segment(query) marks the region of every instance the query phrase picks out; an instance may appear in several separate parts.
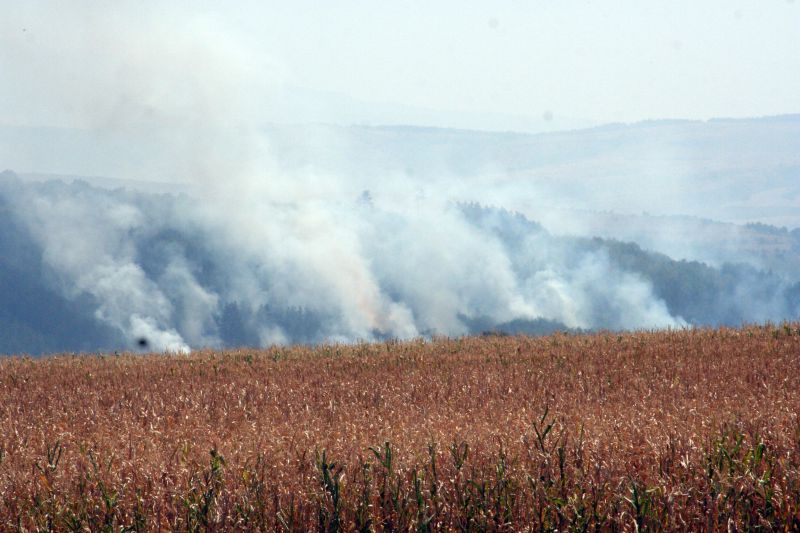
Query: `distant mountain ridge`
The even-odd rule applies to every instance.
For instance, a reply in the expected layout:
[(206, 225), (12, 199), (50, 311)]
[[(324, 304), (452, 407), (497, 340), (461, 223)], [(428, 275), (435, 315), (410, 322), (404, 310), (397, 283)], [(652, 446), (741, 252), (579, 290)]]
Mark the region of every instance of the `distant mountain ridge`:
[[(385, 174), (400, 175), (424, 183), (435, 183), (446, 177), (462, 180), (466, 188), (488, 183), (517, 202), (507, 206), (530, 214), (530, 207), (543, 206), (634, 214), (645, 211), (659, 215), (687, 215), (737, 223), (758, 222), (791, 228), (800, 227), (800, 114), (773, 117), (696, 120), (655, 120), (629, 124), (612, 124), (585, 129), (531, 134), (413, 126), (344, 126), (317, 124), (293, 125), (265, 124), (262, 130), (278, 170), (294, 171), (310, 168), (316, 171), (360, 177), (368, 188), (378, 188)], [(186, 184), (191, 176), (176, 176), (168, 161), (175, 155), (158, 139), (117, 132), (0, 126), (0, 168), (11, 168), (22, 174), (40, 173), (114, 177), (132, 181)]]

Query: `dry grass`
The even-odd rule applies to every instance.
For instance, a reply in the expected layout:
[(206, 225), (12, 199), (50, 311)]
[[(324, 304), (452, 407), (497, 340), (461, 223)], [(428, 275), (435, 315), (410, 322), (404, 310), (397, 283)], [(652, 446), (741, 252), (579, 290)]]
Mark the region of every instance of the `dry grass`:
[(62, 356), (43, 359), (13, 358), (0, 361), (0, 530), (309, 530), (437, 530), (608, 530), (619, 529), (718, 530), (754, 528), (800, 530), (800, 328), (797, 324), (733, 329), (532, 338), (493, 337), (265, 350), (203, 351), (187, 356)]

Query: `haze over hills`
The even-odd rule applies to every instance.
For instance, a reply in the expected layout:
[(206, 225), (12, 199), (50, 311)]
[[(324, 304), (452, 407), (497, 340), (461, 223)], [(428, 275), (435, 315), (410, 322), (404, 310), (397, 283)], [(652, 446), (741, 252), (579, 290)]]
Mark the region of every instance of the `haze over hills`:
[[(485, 188), (491, 187), (490, 200), (540, 218), (535, 210), (568, 209), (628, 214), (683, 215), (739, 224), (758, 222), (791, 228), (800, 226), (800, 114), (751, 119), (721, 119), (706, 121), (660, 121), (609, 125), (590, 129), (534, 134), (473, 131), (407, 126), (268, 125), (261, 128), (272, 160), (282, 171), (310, 170), (321, 173), (346, 174), (366, 189), (378, 188), (387, 175), (415, 183), (424, 194), (426, 186), (433, 188), (455, 178), (470, 178), (462, 188), (480, 190), (475, 196), (487, 201)], [(24, 176), (28, 172), (114, 177), (137, 181), (182, 182), (186, 176), (176, 177), (170, 147), (159, 143), (157, 136), (49, 128), (25, 128), (0, 126), (0, 162)]]
[[(791, 272), (798, 266), (789, 252), (793, 243), (787, 234), (751, 231), (746, 224), (759, 223), (791, 229), (800, 226), (800, 114), (776, 117), (698, 121), (656, 121), (541, 134), (504, 133), (408, 126), (269, 125), (262, 128), (273, 173), (346, 177), (350, 197), (368, 189), (374, 197), (403, 202), (427, 195), (510, 208), (538, 221), (555, 234), (597, 236), (632, 241), (675, 258), (715, 263), (743, 261), (760, 268)], [(124, 187), (134, 190), (163, 193), (187, 192), (196, 185), (170, 175), (175, 169), (167, 145), (159, 145), (151, 136), (79, 130), (0, 127), (0, 159), (22, 177), (39, 180), (59, 177), (67, 172), (82, 176), (116, 176), (112, 179), (84, 177), (88, 182), (105, 188)], [(78, 176), (62, 176), (67, 182)]]
[(366, 175), (377, 170), (433, 179), (456, 176), (490, 182), (498, 199), (509, 189), (514, 197), (524, 188), (527, 192), (524, 198), (517, 198), (515, 208), (551, 207), (638, 214), (642, 211), (660, 215), (686, 215), (737, 223), (758, 222), (795, 227), (800, 226), (800, 114), (752, 119), (722, 119), (706, 121), (654, 121), (631, 124), (614, 124), (590, 129), (537, 134), (499, 133), (407, 127), (342, 128), (319, 126), (315, 129), (274, 128), (271, 137), (278, 159), (291, 167), (308, 160), (329, 169)]
[[(264, 171), (247, 177), (238, 169), (188, 183), (106, 178), (7, 172), (0, 177), (0, 291), (0, 353), (135, 348), (145, 338), (149, 348), (181, 351), (193, 347), (336, 341), (492, 331), (539, 333), (560, 329), (618, 329), (712, 325), (797, 318), (800, 308), (800, 223), (800, 115), (747, 120), (661, 121), (536, 135), (396, 126), (271, 125), (262, 129), (271, 157)], [(47, 139), (49, 158), (32, 142), (15, 136), (15, 128), (4, 128), (1, 154), (16, 163), (41, 161), (79, 174), (81, 160), (93, 161), (93, 174), (106, 175), (142, 159), (142, 173), (159, 166), (158, 152), (142, 142), (63, 131)]]

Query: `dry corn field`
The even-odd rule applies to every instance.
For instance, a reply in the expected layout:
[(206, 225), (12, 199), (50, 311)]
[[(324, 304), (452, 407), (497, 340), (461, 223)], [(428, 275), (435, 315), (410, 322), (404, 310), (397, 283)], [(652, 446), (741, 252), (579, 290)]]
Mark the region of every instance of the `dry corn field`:
[(41, 359), (10, 358), (0, 361), (0, 530), (114, 531), (341, 530), (577, 530), (800, 530), (800, 324), (735, 329), (557, 335), (537, 338), (492, 336), (477, 338), (226, 351), (199, 351), (187, 356), (148, 355), (60, 356)]

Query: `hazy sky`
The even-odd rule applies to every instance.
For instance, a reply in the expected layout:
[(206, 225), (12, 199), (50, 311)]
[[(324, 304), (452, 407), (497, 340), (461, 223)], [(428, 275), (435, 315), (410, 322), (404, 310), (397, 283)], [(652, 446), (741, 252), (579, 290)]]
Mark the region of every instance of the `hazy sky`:
[[(292, 1), (172, 2), (28, 1), (3, 1), (0, 13), (0, 124), (84, 126), (82, 113), (96, 101), (98, 86), (106, 95), (118, 92), (115, 80), (147, 76), (168, 76), (177, 61), (187, 70), (210, 70), (202, 76), (187, 76), (188, 85), (228, 74), (218, 66), (234, 61), (246, 74), (236, 95), (291, 93), (297, 88), (304, 90), (292, 105), (336, 106), (350, 98), (356, 111), (378, 103), (472, 113), (499, 113), (537, 118), (570, 117), (596, 122), (675, 117), (753, 116), (800, 112), (800, 1), (785, 0), (557, 1), (434, 1), (402, 2), (339, 0), (335, 2)], [(198, 53), (176, 55), (158, 70), (125, 69), (126, 62), (160, 62), (176, 48)], [(173, 81), (164, 92), (175, 93)]]

